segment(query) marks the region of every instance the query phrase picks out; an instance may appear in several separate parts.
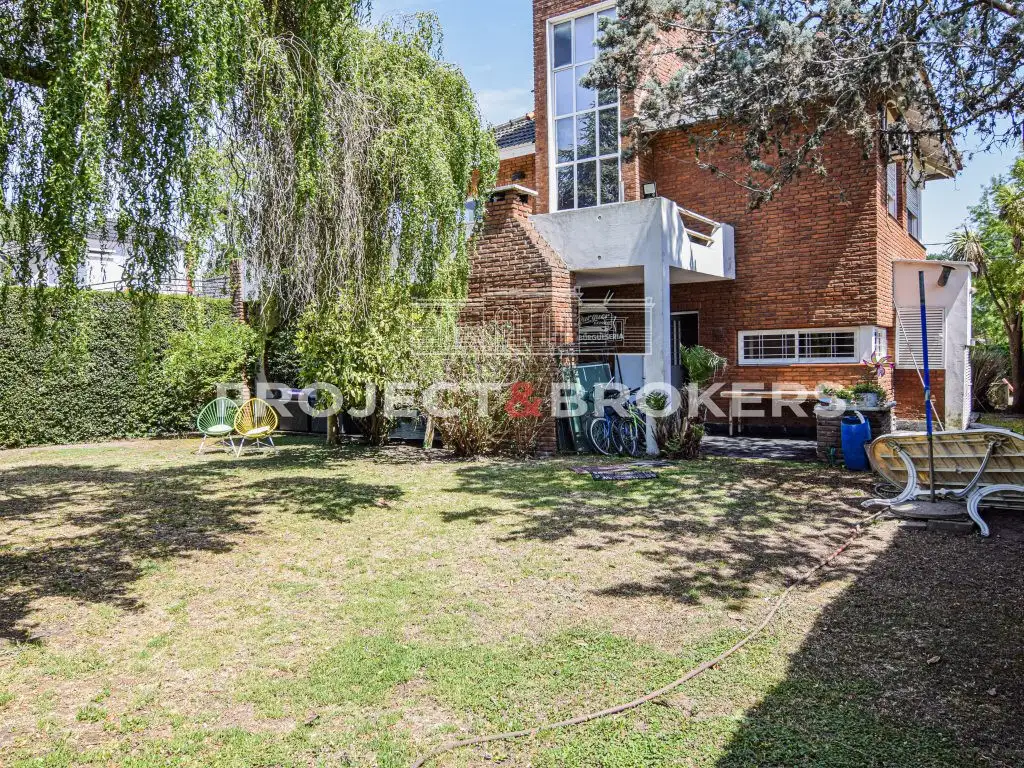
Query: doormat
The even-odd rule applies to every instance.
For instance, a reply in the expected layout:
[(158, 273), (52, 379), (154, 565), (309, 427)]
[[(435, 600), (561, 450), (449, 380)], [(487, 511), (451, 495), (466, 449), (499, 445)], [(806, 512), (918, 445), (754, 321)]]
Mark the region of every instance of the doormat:
[(603, 481), (647, 480), (656, 479), (659, 475), (655, 472), (638, 470), (620, 469), (616, 471), (594, 471), (590, 473), (594, 480)]
[(656, 460), (647, 460), (634, 462), (627, 464), (604, 465), (588, 466), (575, 466), (571, 468), (573, 472), (578, 474), (611, 473), (622, 472), (642, 468), (647, 469), (672, 466), (671, 462)]
[(590, 476), (597, 480), (652, 480), (657, 477), (657, 472), (652, 472), (648, 470), (632, 469), (619, 467), (611, 471), (601, 471), (591, 472)]

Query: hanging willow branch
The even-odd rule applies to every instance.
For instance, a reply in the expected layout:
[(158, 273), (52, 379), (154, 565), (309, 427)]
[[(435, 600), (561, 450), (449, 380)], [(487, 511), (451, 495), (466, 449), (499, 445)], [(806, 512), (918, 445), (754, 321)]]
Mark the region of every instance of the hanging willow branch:
[[(496, 152), (490, 134), (481, 128), (473, 95), (461, 73), (438, 60), (438, 25), (433, 15), (420, 15), (403, 27), (386, 26), (352, 33), (343, 59), (328, 68), (293, 40), (281, 40), (275, 49), (267, 51), (232, 122), (226, 152), (233, 181), (227, 221), (228, 254), (244, 255), (249, 285), (280, 320), (294, 320), (308, 309), (334, 308), (343, 297), (356, 314), (367, 309), (368, 291), (382, 285), (402, 288), (397, 295), (452, 300), (463, 295), (467, 273), (465, 203), (478, 170), (477, 195), (484, 195), (496, 176)], [(305, 129), (310, 104), (315, 104), (320, 123), (315, 134)], [(308, 151), (311, 134), (316, 143), (315, 154)]]

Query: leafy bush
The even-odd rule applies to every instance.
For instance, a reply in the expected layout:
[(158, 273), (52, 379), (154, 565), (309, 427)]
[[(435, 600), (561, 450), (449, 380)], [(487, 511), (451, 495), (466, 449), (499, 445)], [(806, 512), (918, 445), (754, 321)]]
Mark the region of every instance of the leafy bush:
[[(513, 416), (509, 413), (513, 385), (522, 382), (531, 384), (534, 399), (550, 391), (556, 369), (552, 358), (534, 354), (527, 346), (515, 346), (506, 328), (496, 323), (478, 327), (462, 329), (458, 346), (447, 351), (442, 360), (441, 379), (457, 388), (443, 392), (438, 404), (445, 410), (458, 412), (438, 417), (435, 422), (445, 444), (459, 456), (466, 457), (507, 450), (517, 455), (527, 455), (536, 451), (541, 432), (550, 416), (546, 411), (547, 403), (543, 403), (539, 418), (527, 415)], [(500, 384), (501, 390), (488, 394), (486, 411), (480, 408), (479, 384)]]
[[(332, 384), (342, 393), (345, 409), (366, 407), (367, 391), (377, 391), (377, 407), (371, 416), (361, 420), (363, 428), (372, 444), (383, 444), (395, 423), (384, 415), (382, 405), (383, 392), (390, 383), (420, 384), (429, 376), (429, 359), (416, 354), (426, 332), (432, 328), (429, 310), (415, 303), (401, 286), (389, 286), (374, 292), (358, 302), (352, 297), (342, 297), (333, 306), (310, 309), (300, 318), (295, 342), (302, 361), (301, 382), (307, 386), (317, 383)], [(321, 405), (331, 405), (325, 398)]]
[[(674, 413), (655, 420), (655, 437), (662, 454), (668, 458), (681, 459), (695, 459), (699, 457), (701, 444), (706, 434), (706, 412), (702, 410), (690, 415), (688, 391), (684, 391), (680, 409)], [(691, 386), (699, 392), (707, 388), (725, 369), (728, 360), (706, 347), (698, 346), (684, 347), (680, 350), (681, 361), (689, 376)], [(646, 400), (653, 409), (660, 410), (658, 402), (663, 408), (668, 399), (657, 400), (654, 395), (649, 395)]]
[(167, 412), (176, 416), (189, 415), (188, 421), (176, 423), (169, 420), (162, 425), (166, 431), (187, 431), (193, 415), (205, 404), (217, 396), (217, 385), (243, 382), (250, 378), (247, 374), (256, 358), (258, 340), (255, 331), (246, 324), (231, 318), (219, 318), (209, 322), (200, 306), (196, 306), (191, 312), (185, 329), (171, 334), (162, 365), (163, 395), (172, 406)]
[(277, 328), (268, 335), (265, 341), (264, 354), (264, 365), (267, 381), (297, 387), (301, 386), (302, 380), (302, 359), (296, 344), (296, 328), (292, 325), (286, 325)]
[(971, 355), (972, 378), (974, 401), (974, 408), (979, 411), (992, 411), (1006, 404), (1005, 387), (1002, 383), (1003, 379), (1008, 377), (1010, 372), (1010, 362), (1008, 349), (997, 346), (980, 346), (973, 349)]
[[(197, 301), (178, 297), (158, 297), (144, 314), (136, 302), (124, 294), (87, 292), (68, 298), (47, 290), (42, 293), (46, 306), (41, 329), (34, 324), (33, 300), (40, 295), (12, 288), (0, 297), (0, 447), (40, 444), (58, 444), (152, 435), (188, 428), (195, 416), (194, 401), (177, 399), (168, 389), (162, 374), (170, 337), (186, 328)], [(231, 308), (229, 301), (203, 301), (203, 311), (210, 321), (231, 319)]]

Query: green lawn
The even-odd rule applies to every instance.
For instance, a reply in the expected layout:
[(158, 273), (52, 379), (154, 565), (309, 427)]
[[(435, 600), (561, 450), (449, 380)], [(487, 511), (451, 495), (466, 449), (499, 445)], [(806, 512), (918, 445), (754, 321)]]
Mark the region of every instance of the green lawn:
[(1024, 434), (1024, 416), (1008, 414), (994, 413), (982, 414), (979, 417), (979, 423), (989, 426), (997, 427), (1010, 430), (1019, 433)]
[[(460, 462), (408, 448), (327, 450), (313, 443), (287, 440), (279, 456), (194, 456), (195, 441), (141, 442), (0, 452), (0, 764), (18, 766), (408, 766), (417, 755), (451, 738), (515, 728), (608, 706), (662, 685), (741, 638), (792, 578), (835, 547), (863, 514), (851, 501), (870, 492), (870, 479), (809, 465), (711, 460), (674, 466), (652, 482), (599, 483), (569, 470), (576, 460)], [(799, 595), (769, 633), (728, 662), (666, 699), (626, 715), (520, 743), (498, 743), (445, 756), (433, 766), (962, 766), (1024, 764), (1021, 541), (1009, 520), (998, 520), (1003, 537), (987, 540), (876, 526), (831, 570)]]

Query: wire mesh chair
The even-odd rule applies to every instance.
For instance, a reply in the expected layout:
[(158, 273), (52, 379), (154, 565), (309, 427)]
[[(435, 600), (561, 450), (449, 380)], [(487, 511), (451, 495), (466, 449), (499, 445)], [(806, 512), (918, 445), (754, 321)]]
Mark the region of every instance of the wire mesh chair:
[(245, 402), (238, 410), (234, 417), (234, 430), (240, 438), (240, 442), (236, 450), (236, 456), (241, 456), (247, 440), (251, 441), (255, 447), (270, 447), (277, 451), (272, 435), (277, 429), (279, 422), (277, 413), (271, 405), (262, 399), (254, 398)]
[(227, 450), (234, 452), (235, 448), (233, 436), (235, 416), (239, 408), (238, 403), (228, 398), (218, 398), (205, 405), (197, 417), (197, 429), (204, 436), (197, 454), (202, 454), (207, 440), (214, 440), (215, 444)]

